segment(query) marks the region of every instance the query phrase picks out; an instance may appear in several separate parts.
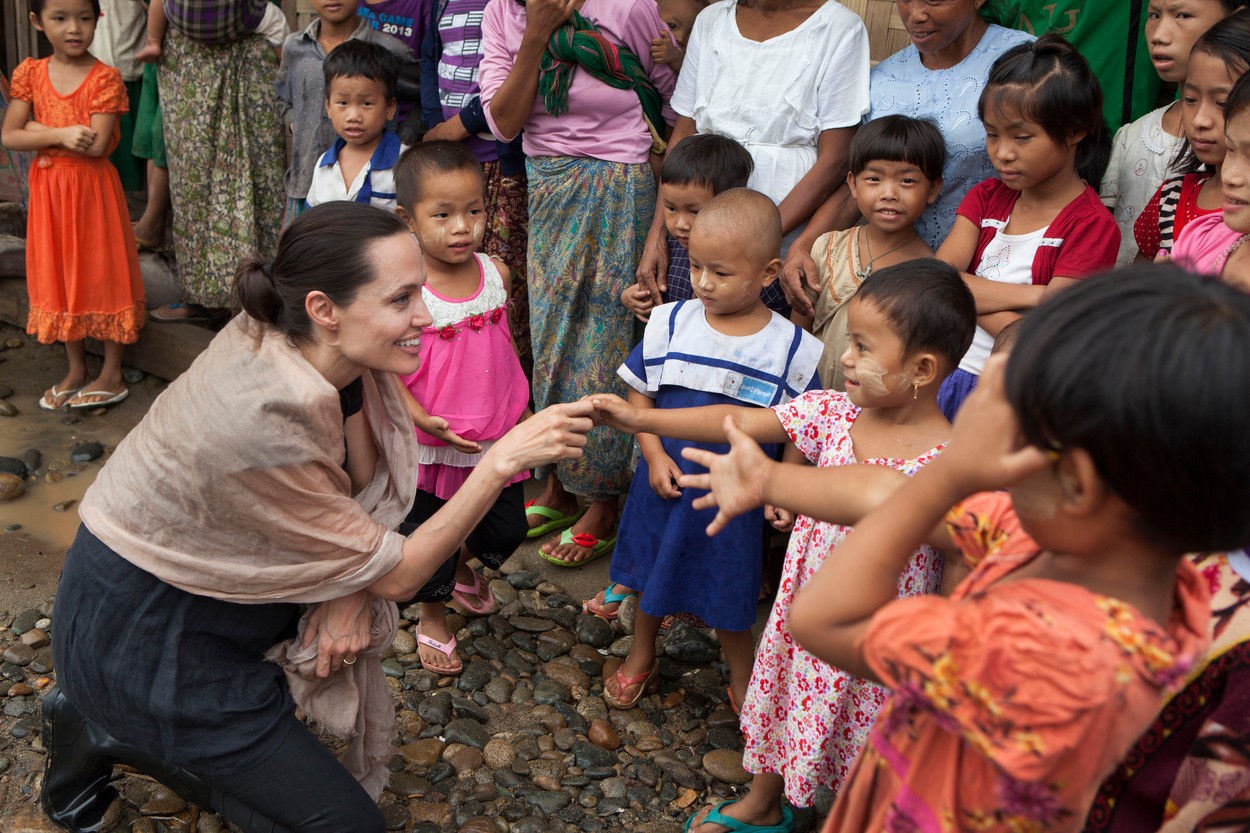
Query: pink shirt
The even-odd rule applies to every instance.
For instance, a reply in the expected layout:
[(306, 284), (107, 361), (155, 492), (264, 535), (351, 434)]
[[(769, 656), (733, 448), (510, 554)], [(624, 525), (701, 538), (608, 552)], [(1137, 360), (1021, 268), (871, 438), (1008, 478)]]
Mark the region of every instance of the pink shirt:
[[(568, 111), (556, 118), (546, 113), (540, 96), (536, 96), (532, 111), (523, 125), (523, 148), (526, 156), (578, 156), (631, 164), (647, 162), (653, 140), (643, 120), (640, 101), (634, 89), (614, 89), (579, 67), (572, 77)], [(676, 83), (676, 75), (668, 65), (656, 65), (650, 57), (650, 40), (667, 27), (662, 23), (654, 0), (587, 0), (580, 13), (596, 24), (609, 40), (632, 49), (664, 99), (666, 120), (673, 117), (667, 105)], [(516, 137), (502, 134), (492, 116), (490, 102), (511, 71), (525, 30), (526, 9), (514, 0), (491, 0), (484, 13), (482, 32), (484, 54), (479, 68), (480, 96), (491, 131), (503, 142)]]
[(1243, 235), (1224, 224), (1223, 211), (1202, 216), (1185, 225), (1173, 246), (1172, 259), (1174, 263), (1195, 274), (1219, 276), (1229, 255)]

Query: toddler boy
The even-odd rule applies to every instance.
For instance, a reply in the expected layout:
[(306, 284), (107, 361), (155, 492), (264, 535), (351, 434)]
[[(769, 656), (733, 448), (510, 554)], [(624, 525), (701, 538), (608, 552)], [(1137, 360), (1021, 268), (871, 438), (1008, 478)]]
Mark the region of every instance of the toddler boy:
[(394, 211), (397, 205), (393, 168), (405, 147), (397, 135), (385, 126), (394, 117), (397, 105), (396, 92), (400, 58), (375, 43), (354, 39), (341, 44), (327, 56), (324, 63), (325, 108), (337, 137), (321, 157), (314, 171), (307, 197), (308, 207), (335, 200), (351, 200)]
[(303, 210), (320, 154), (334, 142), (335, 135), (325, 104), (324, 62), (331, 51), (348, 40), (359, 40), (379, 45), (403, 61), (413, 60), (409, 48), (398, 40), (371, 27), (368, 21), (357, 15), (358, 0), (310, 0), (317, 17), (306, 29), (288, 36), (283, 46), (282, 61), (275, 86), (281, 103), (283, 119), (292, 137), (293, 153), (284, 180), (287, 202), (284, 228)]
[[(691, 299), (695, 295), (691, 284), (688, 245), (690, 230), (696, 216), (705, 205), (722, 192), (735, 188), (745, 187), (753, 169), (753, 160), (748, 151), (734, 140), (715, 134), (696, 134), (681, 141), (667, 156), (661, 169), (660, 198), (667, 232), (668, 268), (663, 298), (655, 298), (639, 283), (622, 292), (621, 301), (639, 320), (646, 321), (652, 308), (658, 304)], [(761, 300), (771, 309), (785, 315), (789, 312), (779, 282), (772, 282), (761, 292)]]

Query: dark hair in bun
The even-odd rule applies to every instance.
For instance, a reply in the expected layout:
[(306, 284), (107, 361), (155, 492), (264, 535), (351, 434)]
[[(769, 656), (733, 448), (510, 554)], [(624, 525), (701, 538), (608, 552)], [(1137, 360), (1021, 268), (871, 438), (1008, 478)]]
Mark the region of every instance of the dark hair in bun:
[(301, 214), (281, 235), (276, 257), (269, 262), (254, 254), (243, 259), (236, 270), (234, 286), (239, 305), (251, 318), (276, 328), (293, 340), (307, 338), (312, 326), (305, 309), (305, 300), (309, 292), (321, 291), (337, 305), (345, 306), (353, 301), (359, 288), (374, 279), (374, 266), (369, 257), (369, 249), (378, 240), (409, 232), (403, 222), (392, 213), (368, 205), (345, 201), (336, 201), (317, 206)]

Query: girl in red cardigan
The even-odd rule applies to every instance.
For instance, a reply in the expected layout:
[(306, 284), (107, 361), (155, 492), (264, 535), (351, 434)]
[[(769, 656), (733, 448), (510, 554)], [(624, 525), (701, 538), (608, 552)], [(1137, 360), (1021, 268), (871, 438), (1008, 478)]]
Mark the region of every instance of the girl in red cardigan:
[(975, 385), (997, 333), (1055, 291), (1114, 265), (1121, 235), (1112, 217), (1102, 204), (1095, 188), (1109, 158), (1109, 138), (1102, 120), (1102, 90), (1084, 58), (1059, 35), (1046, 35), (1031, 44), (1022, 44), (1004, 53), (994, 64), (977, 108), (987, 134), (987, 150), (999, 177), (979, 183), (961, 202), (954, 225), (936, 256), (959, 269), (976, 299), (979, 325), (971, 347), (940, 389), (939, 405), (950, 420)]

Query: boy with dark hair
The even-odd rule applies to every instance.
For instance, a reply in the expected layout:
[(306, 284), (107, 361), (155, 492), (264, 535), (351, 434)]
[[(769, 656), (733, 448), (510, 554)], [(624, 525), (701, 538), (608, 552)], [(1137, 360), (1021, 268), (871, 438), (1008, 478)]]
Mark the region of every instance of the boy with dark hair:
[(355, 38), (338, 45), (324, 60), (325, 110), (338, 137), (317, 163), (307, 197), (308, 207), (335, 200), (351, 200), (394, 211), (396, 207), (394, 167), (405, 147), (397, 134), (386, 128), (387, 121), (394, 119), (400, 59), (380, 45)]
[[(652, 308), (661, 303), (688, 300), (694, 297), (687, 248), (690, 230), (697, 213), (717, 195), (732, 188), (745, 187), (754, 167), (750, 153), (736, 141), (716, 134), (696, 134), (681, 141), (663, 161), (659, 191), (667, 231), (668, 271), (662, 298), (655, 298), (640, 284), (632, 285), (621, 294), (622, 303), (641, 321), (646, 321)], [(772, 282), (762, 291), (761, 300), (771, 309), (785, 315), (789, 312), (779, 282)]]

